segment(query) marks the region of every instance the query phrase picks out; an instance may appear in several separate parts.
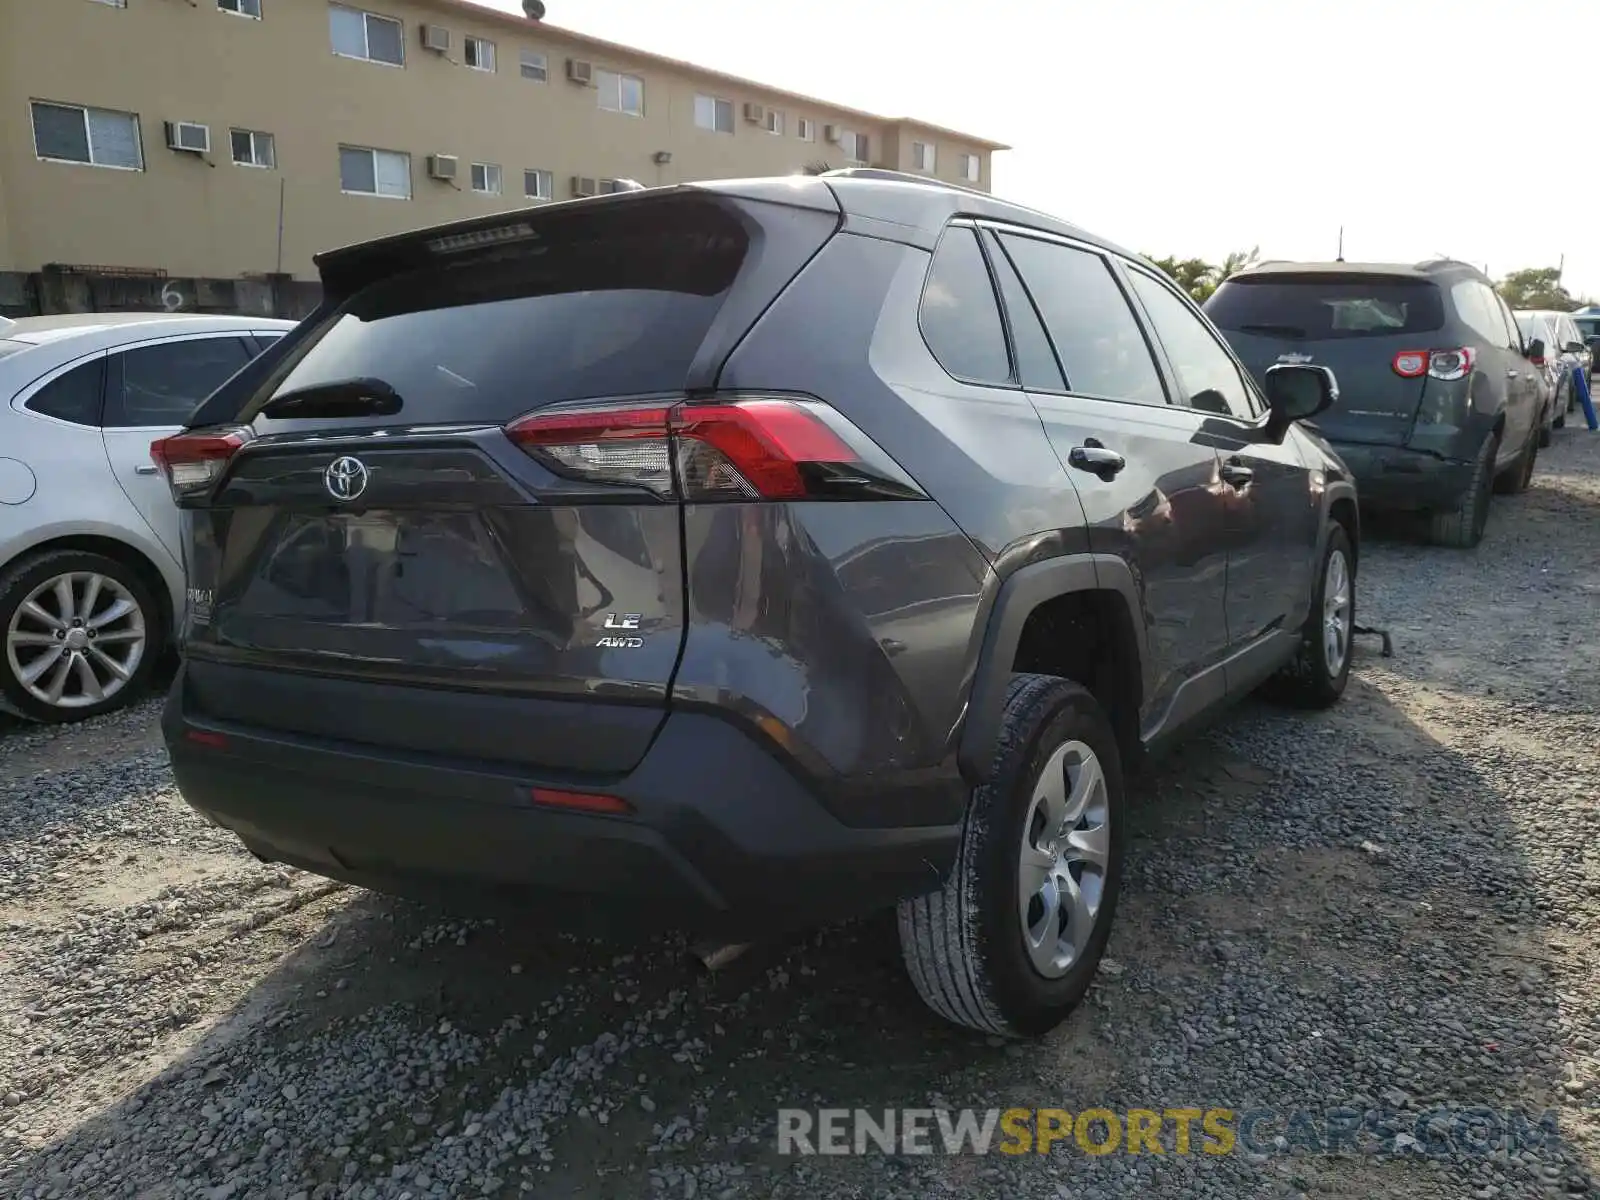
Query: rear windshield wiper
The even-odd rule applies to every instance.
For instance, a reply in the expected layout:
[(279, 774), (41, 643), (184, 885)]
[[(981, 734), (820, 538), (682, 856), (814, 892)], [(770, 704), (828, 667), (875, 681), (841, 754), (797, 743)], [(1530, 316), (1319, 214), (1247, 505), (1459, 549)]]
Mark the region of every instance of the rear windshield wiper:
[(1242, 324), (1237, 327), (1239, 331), (1244, 332), (1257, 333), (1303, 339), (1307, 337), (1307, 331), (1301, 327), (1284, 324)]
[(261, 414), (271, 419), (326, 418), (344, 418), (368, 416), (388, 416), (398, 413), (402, 407), (402, 398), (389, 384), (377, 378), (356, 378), (305, 387), (280, 394), (263, 406)]

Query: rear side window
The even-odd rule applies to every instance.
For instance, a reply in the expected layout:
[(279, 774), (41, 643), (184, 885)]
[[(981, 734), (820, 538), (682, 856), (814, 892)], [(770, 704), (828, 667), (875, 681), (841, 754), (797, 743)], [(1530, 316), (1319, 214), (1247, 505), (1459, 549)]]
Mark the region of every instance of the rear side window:
[(289, 392), (360, 378), (380, 378), (402, 398), (398, 422), (506, 421), (548, 402), (666, 392), (683, 389), (691, 365), (745, 259), (749, 239), (735, 218), (712, 205), (652, 205), (573, 216), (540, 237), (469, 254), (453, 255), (361, 288), (284, 358), (245, 412)]
[(919, 320), (925, 341), (944, 370), (957, 379), (982, 384), (1010, 386), (1012, 372), (994, 288), (974, 230), (956, 227), (946, 230), (937, 247), (921, 299)]
[(1005, 235), (1000, 239), (1044, 319), (1070, 390), (1083, 394), (1155, 404), (1166, 404), (1166, 396), (1147, 344), (1108, 263), (1097, 254), (1025, 236)]
[(103, 424), (109, 428), (165, 427), (185, 424), (201, 403), (254, 356), (246, 342), (239, 337), (194, 338), (133, 349), (113, 356), (109, 364), (109, 387)]
[(1475, 280), (1462, 280), (1451, 287), (1451, 302), (1460, 320), (1487, 343), (1496, 346), (1506, 345), (1507, 335), (1493, 293)]
[(1296, 339), (1325, 340), (1417, 334), (1441, 330), (1444, 324), (1444, 305), (1439, 289), (1427, 281), (1360, 275), (1274, 273), (1233, 279), (1220, 286), (1203, 308), (1218, 329)]
[(44, 386), (25, 403), (26, 408), (37, 413), (81, 425), (98, 427), (101, 423), (102, 404), (104, 389), (105, 357), (97, 357), (62, 374)]

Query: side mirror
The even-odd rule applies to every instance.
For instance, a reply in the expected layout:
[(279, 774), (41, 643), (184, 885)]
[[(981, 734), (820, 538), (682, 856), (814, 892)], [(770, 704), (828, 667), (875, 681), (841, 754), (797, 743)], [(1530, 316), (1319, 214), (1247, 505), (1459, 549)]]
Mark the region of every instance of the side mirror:
[(1535, 362), (1541, 362), (1546, 356), (1546, 345), (1542, 339), (1536, 338), (1528, 343), (1525, 354), (1528, 359)]
[(1579, 354), (1584, 352), (1585, 348), (1583, 344), (1578, 342), (1569, 342), (1564, 349), (1564, 353)]
[(1333, 371), (1327, 367), (1290, 364), (1276, 364), (1265, 370), (1264, 387), (1269, 406), (1269, 429), (1275, 437), (1281, 437), (1291, 423), (1312, 418), (1335, 404), (1339, 397), (1338, 383)]

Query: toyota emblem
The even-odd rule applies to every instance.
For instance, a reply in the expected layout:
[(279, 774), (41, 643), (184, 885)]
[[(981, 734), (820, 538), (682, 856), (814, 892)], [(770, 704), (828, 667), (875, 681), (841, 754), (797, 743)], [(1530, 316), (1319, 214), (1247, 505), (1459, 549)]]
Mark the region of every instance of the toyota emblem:
[(369, 481), (369, 470), (359, 459), (345, 455), (333, 461), (325, 470), (324, 480), (327, 490), (337, 501), (352, 501), (361, 496), (366, 489)]

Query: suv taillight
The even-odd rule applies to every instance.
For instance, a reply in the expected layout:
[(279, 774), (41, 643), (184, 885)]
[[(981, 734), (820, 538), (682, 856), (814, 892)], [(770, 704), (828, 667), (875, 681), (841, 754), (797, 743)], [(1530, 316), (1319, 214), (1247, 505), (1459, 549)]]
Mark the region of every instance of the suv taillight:
[(1475, 363), (1476, 351), (1470, 347), (1438, 350), (1408, 350), (1397, 353), (1392, 360), (1392, 370), (1403, 378), (1419, 378), (1425, 375), (1445, 381), (1459, 380), (1470, 374)]
[(151, 460), (163, 471), (175, 500), (207, 491), (221, 475), (231, 457), (251, 439), (253, 432), (248, 426), (220, 426), (211, 428), (184, 432), (154, 441), (150, 447)]
[(703, 402), (568, 407), (538, 410), (513, 422), (504, 430), (511, 441), (561, 475), (581, 480), (646, 488), (658, 495), (694, 501), (836, 498), (920, 498), (924, 494), (887, 455), (831, 407), (814, 400), (771, 397), (733, 397)]

